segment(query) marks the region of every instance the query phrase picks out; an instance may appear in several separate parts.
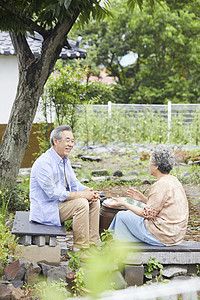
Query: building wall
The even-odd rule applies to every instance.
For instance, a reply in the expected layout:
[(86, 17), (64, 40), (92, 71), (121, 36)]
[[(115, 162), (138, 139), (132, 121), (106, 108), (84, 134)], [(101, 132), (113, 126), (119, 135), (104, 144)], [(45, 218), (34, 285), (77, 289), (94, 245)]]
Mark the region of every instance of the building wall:
[[(16, 56), (12, 55), (7, 56), (3, 55), (0, 55), (0, 144), (7, 125), (12, 107), (16, 94), (17, 90), (18, 78), (18, 68)], [(22, 162), (21, 168), (30, 168), (32, 165), (35, 158), (32, 154), (39, 152), (39, 147), (38, 145), (37, 134), (33, 133), (36, 132), (39, 128), (37, 124), (33, 124), (29, 140), (29, 144)], [(42, 121), (42, 115), (39, 109), (34, 121), (34, 123)]]
[[(29, 144), (24, 156), (21, 166), (21, 168), (30, 168), (32, 165), (35, 159), (34, 153), (38, 153), (39, 151), (39, 147), (37, 138), (37, 134), (35, 132), (39, 130), (39, 126), (38, 124), (34, 124), (32, 127), (32, 128), (29, 139)], [(6, 124), (0, 124), (0, 142), (2, 139), (3, 135), (6, 128)]]
[(8, 56), (0, 55), (0, 124), (7, 124), (11, 110), (13, 102), (14, 101), (17, 89), (18, 77), (18, 69), (17, 60), (15, 56)]

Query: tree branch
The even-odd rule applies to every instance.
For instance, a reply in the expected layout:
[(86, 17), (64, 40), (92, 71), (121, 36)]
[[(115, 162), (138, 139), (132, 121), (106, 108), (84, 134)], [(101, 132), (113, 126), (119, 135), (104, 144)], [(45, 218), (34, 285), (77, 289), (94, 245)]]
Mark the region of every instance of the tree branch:
[(17, 33), (13, 31), (9, 33), (11, 34), (10, 35), (15, 51), (18, 58), (19, 68), (19, 72), (27, 63), (30, 64), (30, 62), (35, 60), (35, 58), (31, 50), (24, 35), (20, 33), (19, 34), (15, 34)]
[[(23, 26), (27, 29), (27, 26), (31, 31), (35, 31), (37, 32), (43, 36), (43, 38), (47, 37), (48, 33), (44, 28), (40, 26), (29, 18), (28, 18), (24, 16), (22, 17), (20, 13), (20, 10), (13, 6), (8, 3), (10, 2), (5, 1), (1, 1), (0, 6), (1, 8), (17, 17), (19, 21), (23, 24), (25, 25)], [(25, 30), (27, 31), (29, 30)]]

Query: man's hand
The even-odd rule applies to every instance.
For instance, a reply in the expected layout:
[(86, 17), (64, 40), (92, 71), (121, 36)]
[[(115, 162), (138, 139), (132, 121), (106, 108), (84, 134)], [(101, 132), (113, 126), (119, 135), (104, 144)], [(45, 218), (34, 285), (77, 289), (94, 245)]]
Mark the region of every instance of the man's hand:
[(100, 193), (98, 191), (94, 191), (93, 188), (87, 188), (83, 191), (70, 192), (68, 198), (67, 197), (66, 201), (68, 200), (72, 200), (80, 198), (86, 198), (89, 202), (89, 203), (97, 201), (100, 199)]
[(98, 191), (94, 191), (93, 188), (88, 188), (86, 189), (82, 192), (86, 195), (84, 197), (90, 202), (94, 202), (100, 199), (100, 195), (99, 197), (100, 193)]

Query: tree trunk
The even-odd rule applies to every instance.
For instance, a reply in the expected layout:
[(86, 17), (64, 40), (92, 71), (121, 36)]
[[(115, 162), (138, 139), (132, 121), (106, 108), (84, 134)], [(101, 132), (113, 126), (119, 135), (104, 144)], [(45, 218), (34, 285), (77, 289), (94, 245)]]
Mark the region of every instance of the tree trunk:
[(53, 69), (65, 42), (65, 36), (70, 29), (73, 22), (66, 19), (54, 29), (42, 44), (42, 52), (39, 58), (34, 57), (27, 43), (25, 36), (21, 34), (12, 33), (11, 36), (17, 55), (19, 70), (19, 79), (16, 97), (13, 105), (8, 123), (0, 147), (0, 188), (8, 184), (13, 184), (16, 179), (26, 150), (29, 142), (29, 136), (38, 105), (39, 100), (46, 82)]

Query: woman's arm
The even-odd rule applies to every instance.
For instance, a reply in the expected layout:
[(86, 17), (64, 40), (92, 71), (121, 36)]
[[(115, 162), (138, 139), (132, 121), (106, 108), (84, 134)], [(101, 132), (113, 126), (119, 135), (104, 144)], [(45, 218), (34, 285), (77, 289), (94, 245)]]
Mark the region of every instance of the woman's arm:
[(137, 190), (133, 188), (129, 188), (128, 192), (127, 190), (127, 195), (131, 198), (133, 199), (144, 203), (147, 204), (148, 198), (143, 195), (142, 193)]
[(115, 203), (111, 204), (107, 204), (107, 206), (113, 208), (111, 207), (116, 207), (123, 206), (127, 208), (129, 210), (130, 210), (139, 216), (144, 217), (143, 212), (143, 208), (128, 203), (122, 199), (113, 197), (112, 199), (115, 200)]

